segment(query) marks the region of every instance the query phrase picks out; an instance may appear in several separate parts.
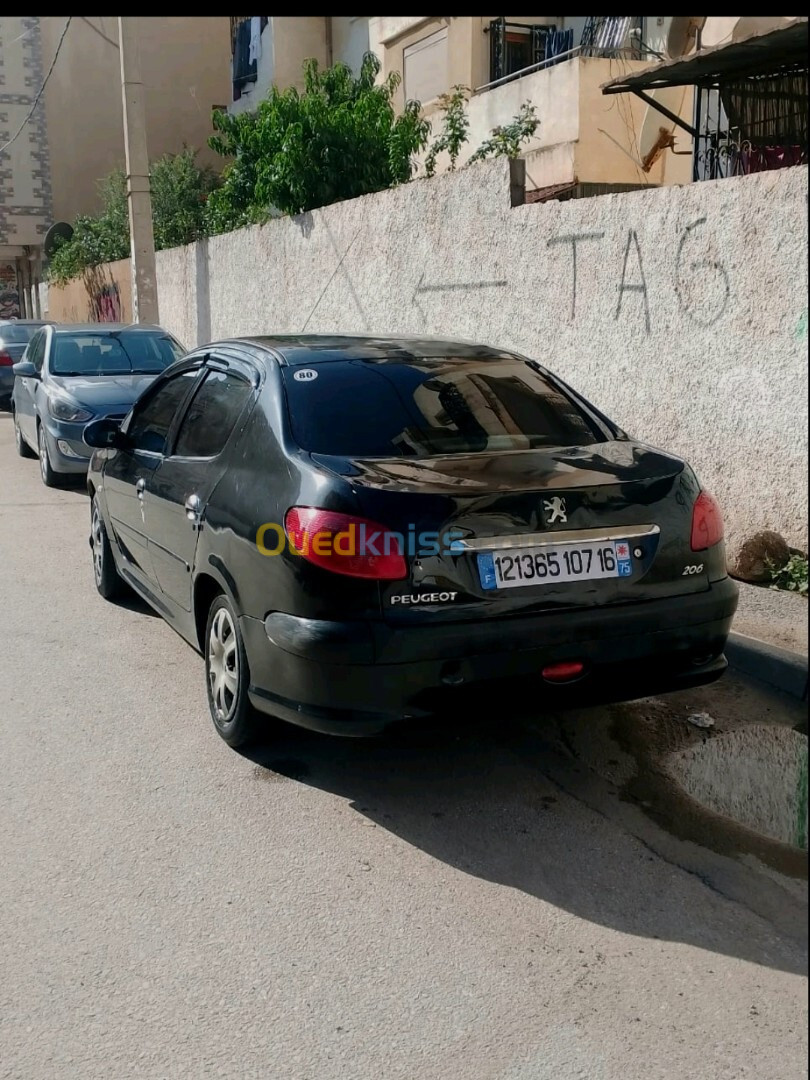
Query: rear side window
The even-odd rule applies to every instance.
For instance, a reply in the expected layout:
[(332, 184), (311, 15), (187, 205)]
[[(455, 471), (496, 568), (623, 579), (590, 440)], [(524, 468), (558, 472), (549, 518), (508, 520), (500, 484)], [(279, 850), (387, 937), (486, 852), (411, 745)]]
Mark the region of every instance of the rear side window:
[(38, 328), (36, 325), (7, 323), (0, 326), (0, 342), (7, 344), (21, 344), (29, 341)]
[(25, 358), (34, 366), (37, 371), (41, 371), (44, 360), (46, 343), (46, 335), (44, 330), (40, 330), (31, 340), (26, 349)]
[(350, 457), (423, 456), (531, 449), (536, 447), (589, 445), (609, 438), (576, 404), (529, 363), (517, 359), (479, 360), (444, 358), (377, 362), (363, 359), (328, 362), (308, 368), (288, 367), (283, 370), (293, 437), (301, 448), (311, 452)]
[(133, 448), (152, 453), (165, 454), (168, 435), (175, 417), (190, 390), (192, 384), (199, 374), (199, 369), (193, 369), (169, 378), (135, 405), (126, 431), (132, 442)]
[(208, 458), (218, 455), (223, 449), (252, 391), (251, 385), (243, 379), (232, 374), (218, 371), (210, 371), (195, 395), (182, 422), (174, 450), (175, 456)]

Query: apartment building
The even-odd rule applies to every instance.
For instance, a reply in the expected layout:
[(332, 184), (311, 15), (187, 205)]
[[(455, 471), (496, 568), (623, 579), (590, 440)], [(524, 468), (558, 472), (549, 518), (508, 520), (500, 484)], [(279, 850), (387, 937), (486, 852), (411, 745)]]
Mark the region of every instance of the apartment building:
[[(502, 16), (420, 17), (260, 17), (232, 19), (232, 101), (229, 107), (233, 112), (254, 108), (272, 82), (281, 87), (300, 84), (301, 66), (307, 56), (326, 64), (342, 59), (356, 70), (367, 48), (376, 53), (381, 62), (381, 78), (396, 70), (403, 76), (396, 103), (401, 108), (407, 98), (419, 100), (434, 124), (440, 123), (441, 95), (457, 84), (469, 88), (470, 139), (461, 156), (462, 163), (496, 127), (509, 122), (526, 100), (535, 106), (540, 125), (533, 139), (524, 146), (529, 186), (539, 190), (583, 183), (615, 187), (687, 182), (690, 172), (687, 159), (676, 154), (661, 155), (647, 169), (638, 142), (649, 110), (643, 102), (605, 100), (600, 85), (619, 74), (645, 67), (665, 45), (671, 21), (670, 17), (506, 17)], [(693, 104), (689, 89), (677, 94), (676, 111), (689, 116)]]
[[(341, 59), (357, 70), (366, 48), (378, 54), (382, 78), (395, 71), (403, 75), (395, 104), (401, 109), (406, 99), (417, 99), (436, 129), (441, 123), (441, 96), (458, 84), (468, 88), (469, 141), (459, 157), (462, 164), (495, 128), (508, 123), (526, 101), (533, 105), (540, 123), (532, 139), (524, 144), (527, 190), (540, 198), (565, 192), (583, 194), (647, 186), (686, 183), (693, 180), (695, 88), (688, 83), (657, 88), (647, 95), (605, 96), (602, 86), (618, 79), (630, 79), (656, 62), (678, 59), (789, 23), (792, 17), (551, 16), (263, 17), (231, 19), (233, 112), (254, 108), (273, 82), (281, 88), (301, 84), (301, 64), (310, 56), (327, 65)], [(449, 163), (439, 158), (439, 171)]]
[[(124, 167), (124, 141), (117, 17), (32, 17), (0, 15), (0, 311), (38, 315), (38, 284), (42, 275), (42, 241), (50, 225), (99, 210), (98, 180), (114, 169)], [(200, 161), (222, 162), (207, 146), (213, 106), (226, 107), (230, 100), (230, 29), (228, 17), (140, 17), (135, 20), (139, 34), (149, 154), (153, 158), (191, 146), (200, 152)]]

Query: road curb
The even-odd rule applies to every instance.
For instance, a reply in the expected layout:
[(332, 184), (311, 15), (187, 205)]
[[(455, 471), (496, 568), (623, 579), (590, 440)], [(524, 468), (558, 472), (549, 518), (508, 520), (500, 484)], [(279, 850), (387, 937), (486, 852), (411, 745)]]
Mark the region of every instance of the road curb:
[(727, 642), (725, 652), (731, 668), (770, 685), (799, 700), (806, 700), (808, 688), (808, 657), (743, 634), (732, 632)]

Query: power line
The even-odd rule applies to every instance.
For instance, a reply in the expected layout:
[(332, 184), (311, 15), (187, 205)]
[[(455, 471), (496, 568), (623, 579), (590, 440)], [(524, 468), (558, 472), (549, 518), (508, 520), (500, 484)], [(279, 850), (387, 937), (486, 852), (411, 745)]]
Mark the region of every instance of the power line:
[(4, 153), (15, 141), (32, 118), (38, 106), (47, 84), (53, 71), (68, 29), (73, 17), (67, 17), (66, 22), (58, 42), (52, 61), (41, 86), (35, 98), (30, 110), (14, 134), (0, 149), (0, 154)]
[(97, 34), (104, 40), (118, 50), (120, 44), (106, 34), (87, 17), (78, 17), (84, 22)]

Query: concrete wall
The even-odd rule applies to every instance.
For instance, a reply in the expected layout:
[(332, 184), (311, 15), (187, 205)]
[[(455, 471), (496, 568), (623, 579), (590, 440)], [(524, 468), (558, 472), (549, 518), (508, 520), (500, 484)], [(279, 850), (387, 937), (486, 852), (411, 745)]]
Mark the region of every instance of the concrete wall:
[[(99, 208), (97, 181), (115, 168), (124, 168), (124, 150), (117, 17), (73, 17), (45, 93), (54, 219), (71, 221), (77, 213), (95, 213)], [(211, 112), (214, 106), (226, 106), (231, 99), (229, 22), (227, 17), (140, 17), (136, 19), (140, 37), (142, 76), (144, 80), (149, 158), (181, 151), (185, 144), (200, 151), (198, 161), (222, 167), (222, 159), (207, 148), (206, 139), (212, 133)], [(47, 69), (53, 57), (66, 19), (59, 17), (41, 17), (44, 63)]]
[(247, 333), (346, 331), (456, 335), (519, 349), (546, 362), (637, 437), (686, 455), (724, 505), (729, 532), (736, 541), (762, 527), (778, 528), (794, 545), (806, 546), (807, 520), (807, 169), (803, 167), (750, 177), (580, 200), (510, 207), (508, 165), (498, 161), (213, 239), (206, 244), (157, 254), (161, 319), (185, 344)]
[(89, 270), (82, 278), (75, 279), (64, 286), (50, 285), (48, 289), (46, 315), (51, 321), (68, 323), (95, 322), (132, 322), (131, 265), (129, 260), (125, 259)]

